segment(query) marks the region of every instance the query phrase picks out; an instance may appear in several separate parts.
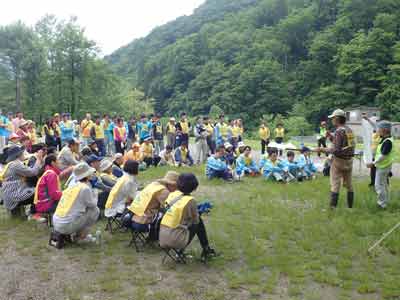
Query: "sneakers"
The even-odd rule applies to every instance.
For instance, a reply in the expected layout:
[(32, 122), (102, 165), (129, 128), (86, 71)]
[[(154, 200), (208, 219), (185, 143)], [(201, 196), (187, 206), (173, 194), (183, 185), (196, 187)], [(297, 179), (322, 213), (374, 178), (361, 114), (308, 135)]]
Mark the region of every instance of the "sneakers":
[(28, 220), (33, 220), (39, 223), (43, 223), (47, 222), (47, 219), (43, 217), (42, 216), (40, 213), (35, 213), (35, 214), (28, 216)]

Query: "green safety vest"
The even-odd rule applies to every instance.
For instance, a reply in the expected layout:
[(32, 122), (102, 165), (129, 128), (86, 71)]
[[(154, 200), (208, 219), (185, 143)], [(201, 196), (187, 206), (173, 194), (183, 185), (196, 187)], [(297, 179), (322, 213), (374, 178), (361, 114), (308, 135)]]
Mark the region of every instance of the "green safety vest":
[(381, 150), (382, 150), (382, 146), (386, 140), (390, 140), (392, 143), (392, 148), (391, 152), (387, 155), (385, 155), (385, 158), (379, 162), (375, 164), (377, 168), (382, 169), (388, 168), (389, 167), (394, 163), (396, 159), (396, 155), (394, 139), (391, 137), (392, 138), (387, 138), (378, 145), (376, 152), (375, 160), (377, 160), (380, 155), (382, 155)]
[(322, 127), (320, 127), (320, 136), (322, 137), (326, 137), (327, 129)]

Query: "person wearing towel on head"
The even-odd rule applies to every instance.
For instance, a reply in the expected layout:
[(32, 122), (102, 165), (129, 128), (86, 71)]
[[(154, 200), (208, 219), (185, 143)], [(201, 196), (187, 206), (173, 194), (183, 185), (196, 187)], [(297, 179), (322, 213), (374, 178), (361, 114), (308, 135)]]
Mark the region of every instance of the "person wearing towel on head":
[(397, 159), (397, 154), (394, 145), (394, 141), (391, 135), (391, 123), (387, 121), (382, 121), (378, 123), (378, 132), (381, 138), (379, 145), (377, 146), (375, 158), (374, 162), (367, 165), (369, 168), (376, 167), (375, 189), (378, 197), (377, 203), (379, 207), (384, 209), (387, 205), (389, 200), (390, 195), (388, 182), (392, 167), (393, 162)]
[(117, 177), (112, 174), (113, 161), (112, 160), (108, 158), (104, 158), (100, 163), (100, 177), (103, 183), (107, 186), (112, 187), (116, 184), (117, 180)]
[(95, 224), (99, 216), (100, 211), (97, 205), (97, 200), (92, 190), (89, 180), (96, 171), (95, 169), (82, 162), (75, 166), (73, 172), (77, 182), (77, 184), (64, 190), (53, 217), (53, 225), (55, 231), (65, 235), (75, 235), (78, 241), (93, 238), (88, 234), (91, 226)]

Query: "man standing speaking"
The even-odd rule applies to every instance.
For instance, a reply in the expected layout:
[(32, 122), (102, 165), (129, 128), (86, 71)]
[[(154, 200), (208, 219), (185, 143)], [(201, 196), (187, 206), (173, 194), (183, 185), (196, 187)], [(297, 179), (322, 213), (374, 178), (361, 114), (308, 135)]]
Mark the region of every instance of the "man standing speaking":
[(347, 200), (349, 209), (353, 207), (354, 195), (352, 180), (353, 159), (355, 151), (355, 139), (352, 131), (346, 124), (346, 115), (343, 110), (337, 109), (329, 116), (335, 128), (335, 133), (327, 133), (328, 137), (333, 144), (331, 148), (323, 148), (318, 150), (333, 155), (333, 159), (330, 172), (331, 198), (330, 204), (331, 208), (336, 208), (338, 203), (340, 189), (342, 181), (344, 186), (347, 190)]

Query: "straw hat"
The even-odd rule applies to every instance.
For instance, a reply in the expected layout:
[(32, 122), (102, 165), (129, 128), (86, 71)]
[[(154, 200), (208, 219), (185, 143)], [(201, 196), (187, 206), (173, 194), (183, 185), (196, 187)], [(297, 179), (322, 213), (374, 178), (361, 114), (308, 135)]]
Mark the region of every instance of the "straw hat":
[(115, 161), (115, 160), (123, 158), (123, 155), (120, 153), (116, 153), (113, 158), (113, 161)]
[(83, 162), (75, 166), (74, 170), (73, 171), (75, 177), (77, 181), (79, 181), (85, 178), (92, 176), (96, 171), (95, 169), (91, 167), (87, 164)]
[(100, 171), (103, 172), (110, 168), (111, 167), (113, 163), (110, 159), (106, 158), (102, 160), (100, 164)]
[(161, 178), (163, 179), (158, 180), (161, 184), (168, 185), (166, 184), (175, 185), (177, 184), (177, 182), (179, 175), (180, 174), (174, 171), (168, 171), (164, 177), (165, 178)]
[(168, 120), (173, 121), (175, 122), (177, 120), (173, 117), (172, 117)]

